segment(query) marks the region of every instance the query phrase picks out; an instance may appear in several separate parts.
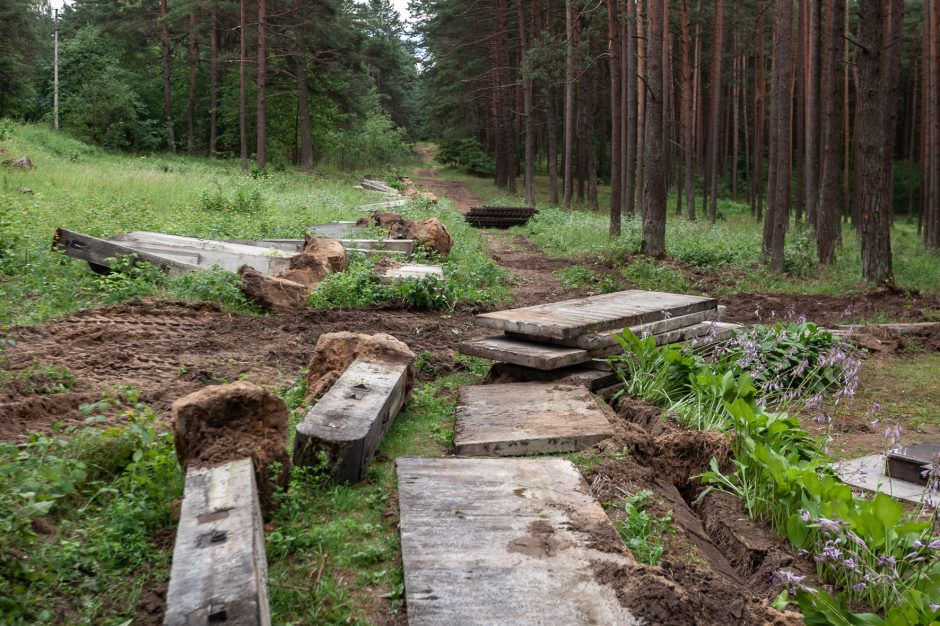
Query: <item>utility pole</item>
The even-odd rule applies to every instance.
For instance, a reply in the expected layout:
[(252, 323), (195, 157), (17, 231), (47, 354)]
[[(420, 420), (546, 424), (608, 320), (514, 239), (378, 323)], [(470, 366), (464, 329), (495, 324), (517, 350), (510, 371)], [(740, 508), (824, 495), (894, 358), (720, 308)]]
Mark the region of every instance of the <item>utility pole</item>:
[(59, 130), (59, 82), (58, 43), (58, 9), (54, 9), (54, 14), (54, 99), (53, 103), (54, 115), (54, 129)]

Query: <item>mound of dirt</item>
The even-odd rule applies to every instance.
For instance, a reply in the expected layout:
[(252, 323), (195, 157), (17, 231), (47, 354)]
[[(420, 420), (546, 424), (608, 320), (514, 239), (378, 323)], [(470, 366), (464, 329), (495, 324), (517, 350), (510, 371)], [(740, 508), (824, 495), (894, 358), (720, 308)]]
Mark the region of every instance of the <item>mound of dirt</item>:
[(891, 354), (899, 352), (915, 352), (919, 351), (932, 352), (940, 351), (940, 323), (925, 323), (921, 324), (880, 324), (863, 326), (852, 331), (847, 337), (852, 342), (870, 352)]
[(405, 403), (410, 394), (414, 384), (415, 373), (413, 364), (416, 357), (406, 344), (388, 334), (365, 335), (346, 332), (340, 332), (321, 335), (309, 364), (307, 378), (307, 401), (311, 402), (323, 395), (352, 363), (357, 359), (380, 363), (409, 363), (405, 386)]
[(421, 220), (411, 221), (404, 219), (400, 214), (385, 212), (376, 212), (367, 217), (360, 218), (356, 224), (360, 226), (377, 226), (388, 231), (390, 239), (414, 239), (416, 243), (443, 256), (448, 254), (452, 246), (452, 238), (444, 225), (436, 218), (429, 218)]
[(813, 575), (813, 563), (796, 558), (785, 545), (777, 540), (767, 525), (749, 519), (739, 500), (723, 494), (711, 494), (700, 503), (694, 503), (702, 487), (696, 476), (707, 469), (711, 459), (716, 458), (722, 466), (727, 465), (730, 453), (728, 443), (722, 434), (686, 430), (667, 418), (660, 408), (629, 398), (620, 398), (614, 407), (620, 419), (612, 423), (614, 437), (596, 445), (593, 451), (609, 456), (616, 451), (620, 455), (595, 467), (586, 477), (599, 501), (609, 503), (608, 514), (615, 522), (626, 518), (623, 499), (645, 489), (655, 494), (647, 503), (647, 511), (656, 518), (668, 515), (677, 531), (661, 537), (665, 548), (659, 567), (638, 563), (625, 569), (604, 563), (595, 564), (595, 577), (614, 588), (622, 604), (651, 624), (749, 625), (754, 624), (802, 624), (799, 614), (774, 610), (768, 602), (781, 591), (772, 584), (772, 574), (782, 567)]
[[(290, 269), (281, 273), (283, 277), (275, 277), (261, 273), (247, 265), (242, 265), (237, 272), (241, 279), (241, 290), (248, 299), (259, 304), (264, 310), (274, 313), (293, 313), (304, 309), (312, 287), (300, 281), (308, 278), (305, 270), (296, 270)], [(295, 273), (298, 280), (293, 280)]]
[(452, 239), (449, 233), (442, 223), (436, 218), (428, 218), (407, 223), (404, 234), (406, 239), (414, 239), (416, 243), (442, 256), (446, 256), (450, 252), (452, 245)]
[(288, 407), (280, 397), (252, 383), (239, 381), (231, 384), (210, 386), (179, 399), (171, 407), (171, 423), (178, 460), (182, 468), (212, 466), (248, 457), (253, 461), (262, 511), (271, 511), (275, 487), (287, 487), (291, 463), (286, 448), (289, 413)]

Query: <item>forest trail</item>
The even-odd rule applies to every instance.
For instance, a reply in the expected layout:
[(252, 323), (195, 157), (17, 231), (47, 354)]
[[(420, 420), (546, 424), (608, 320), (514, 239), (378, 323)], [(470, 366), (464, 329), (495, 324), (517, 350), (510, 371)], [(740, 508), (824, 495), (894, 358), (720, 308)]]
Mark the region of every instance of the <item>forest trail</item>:
[[(588, 290), (567, 288), (563, 286), (555, 275), (555, 271), (574, 264), (571, 260), (550, 258), (535, 247), (527, 237), (498, 230), (484, 230), (480, 232), (487, 241), (491, 257), (502, 267), (511, 273), (517, 280), (512, 296), (514, 306), (525, 306), (586, 295)], [(445, 197), (453, 202), (458, 211), (465, 214), (474, 206), (481, 206), (484, 202), (458, 181), (442, 179), (432, 168), (419, 168), (414, 170), (416, 184), (440, 197)]]

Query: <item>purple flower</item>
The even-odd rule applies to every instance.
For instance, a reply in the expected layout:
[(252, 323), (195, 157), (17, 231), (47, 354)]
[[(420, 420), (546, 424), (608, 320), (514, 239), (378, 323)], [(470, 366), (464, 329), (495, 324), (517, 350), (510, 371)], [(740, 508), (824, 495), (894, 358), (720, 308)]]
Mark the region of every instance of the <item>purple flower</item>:
[(867, 586), (867, 585), (868, 584), (863, 581), (859, 581), (861, 582), (856, 583), (852, 586), (852, 590), (856, 592), (860, 592), (864, 590)]

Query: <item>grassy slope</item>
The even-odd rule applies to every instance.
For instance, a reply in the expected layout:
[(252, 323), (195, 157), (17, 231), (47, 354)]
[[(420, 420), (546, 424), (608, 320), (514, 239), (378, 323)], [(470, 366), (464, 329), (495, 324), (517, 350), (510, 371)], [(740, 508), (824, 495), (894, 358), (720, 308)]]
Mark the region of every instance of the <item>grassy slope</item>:
[[(718, 294), (770, 292), (836, 294), (867, 289), (861, 278), (859, 242), (854, 229), (847, 224), (843, 230), (844, 243), (832, 267), (816, 266), (815, 242), (803, 228), (791, 224), (787, 246), (788, 273), (778, 276), (767, 272), (761, 263), (761, 226), (751, 217), (747, 203), (721, 199), (718, 204), (718, 221), (714, 226), (702, 219), (693, 223), (674, 215), (675, 195), (669, 195), (666, 242), (668, 255), (691, 266), (686, 270), (718, 271), (708, 289)], [(635, 218), (625, 220), (622, 237), (614, 240), (607, 238), (608, 218), (604, 211), (609, 201), (608, 189), (602, 186), (599, 190), (600, 213), (589, 212), (585, 206), (576, 206), (577, 211), (565, 213), (548, 204), (548, 181), (540, 176), (536, 178), (536, 194), (541, 214), (520, 230), (549, 255), (560, 256), (582, 255), (591, 260), (600, 257), (618, 262), (625, 255), (639, 252), (641, 223)], [(902, 287), (927, 293), (940, 294), (940, 255), (926, 252), (914, 226), (898, 219), (892, 230), (893, 262), (896, 281)], [(453, 169), (437, 167), (440, 176), (460, 181), (485, 201), (496, 204), (521, 204), (522, 194), (513, 195), (496, 189), (490, 180), (466, 175)], [(682, 268), (686, 281), (694, 285), (695, 277)], [(704, 215), (698, 196), (698, 216)]]
[[(160, 289), (147, 285), (110, 285), (89, 272), (86, 265), (50, 251), (50, 243), (56, 226), (102, 237), (138, 229), (209, 238), (301, 237), (308, 225), (361, 217), (353, 207), (378, 200), (374, 193), (353, 188), (363, 174), (357, 173), (282, 171), (256, 179), (243, 176), (235, 162), (171, 156), (124, 156), (107, 153), (40, 126), (15, 126), (12, 137), (1, 143), (9, 154), (28, 154), (37, 168), (28, 172), (7, 168), (0, 169), (0, 204), (10, 223), (7, 231), (18, 236), (14, 257), (7, 267), (7, 277), (0, 273), (0, 324), (26, 324), (44, 321), (78, 309), (143, 295), (162, 295), (173, 298), (201, 298), (227, 287), (230, 300), (239, 296), (223, 278), (192, 277)], [(492, 300), (506, 293), (504, 278), (489, 259), (482, 238), (467, 226), (446, 200), (436, 206), (415, 202), (400, 211), (413, 219), (436, 215), (450, 228), (456, 244), (445, 266), (457, 299)], [(22, 186), (31, 189), (33, 193), (20, 193)]]

